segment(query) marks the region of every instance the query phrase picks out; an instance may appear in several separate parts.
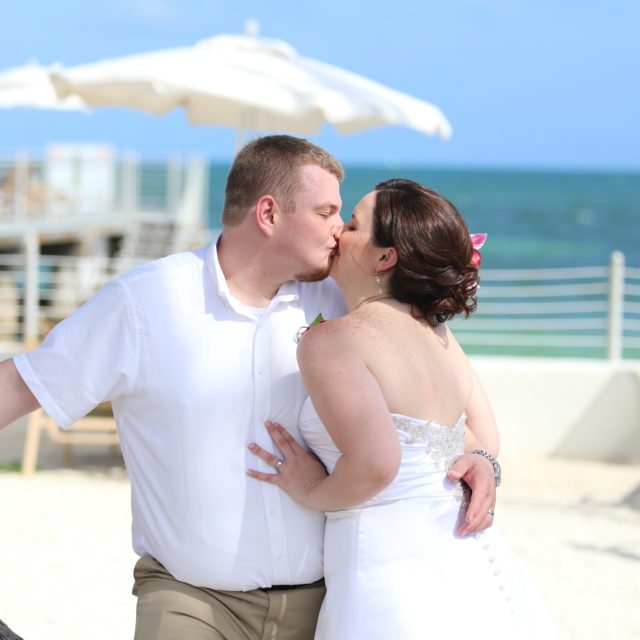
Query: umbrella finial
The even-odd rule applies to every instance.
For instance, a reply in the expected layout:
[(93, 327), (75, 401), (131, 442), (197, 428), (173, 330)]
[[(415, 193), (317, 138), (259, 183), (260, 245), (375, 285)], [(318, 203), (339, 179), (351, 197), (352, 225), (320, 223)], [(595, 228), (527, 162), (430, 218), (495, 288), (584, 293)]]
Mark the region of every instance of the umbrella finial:
[(244, 29), (244, 35), (248, 37), (257, 38), (260, 32), (260, 26), (258, 20), (254, 18), (251, 18), (246, 21)]

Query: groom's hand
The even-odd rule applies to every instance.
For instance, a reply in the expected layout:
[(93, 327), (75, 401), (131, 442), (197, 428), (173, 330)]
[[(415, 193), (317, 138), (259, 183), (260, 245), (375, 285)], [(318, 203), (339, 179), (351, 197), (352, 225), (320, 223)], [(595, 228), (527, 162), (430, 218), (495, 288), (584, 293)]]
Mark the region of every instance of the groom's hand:
[(256, 456), (275, 469), (276, 473), (266, 473), (251, 469), (247, 469), (247, 474), (256, 479), (278, 486), (301, 504), (311, 509), (320, 510), (309, 500), (309, 495), (315, 487), (327, 477), (327, 471), (321, 462), (313, 453), (305, 451), (296, 441), (287, 430), (277, 423), (266, 421), (266, 428), (282, 456), (281, 458), (265, 450), (255, 443), (251, 442), (248, 447)]
[(458, 530), (459, 535), (469, 535), (490, 527), (493, 523), (493, 512), (496, 501), (496, 481), (493, 466), (486, 458), (476, 454), (466, 454), (459, 457), (449, 470), (448, 477), (455, 480), (463, 480), (470, 488), (472, 493), (465, 517)]

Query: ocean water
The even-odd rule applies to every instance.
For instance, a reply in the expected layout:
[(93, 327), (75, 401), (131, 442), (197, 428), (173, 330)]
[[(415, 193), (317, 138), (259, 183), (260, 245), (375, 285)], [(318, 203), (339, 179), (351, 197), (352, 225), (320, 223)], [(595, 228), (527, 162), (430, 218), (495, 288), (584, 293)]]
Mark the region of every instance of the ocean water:
[[(622, 251), (627, 267), (640, 268), (640, 173), (456, 169), (414, 167), (346, 166), (346, 177), (341, 188), (343, 203), (342, 217), (347, 221), (359, 199), (379, 182), (394, 177), (410, 178), (436, 190), (453, 202), (465, 218), (471, 232), (487, 232), (489, 238), (483, 250), (483, 269), (553, 268), (608, 265), (613, 251)], [(565, 344), (545, 347), (541, 343), (523, 346), (493, 344), (485, 346), (465, 342), (464, 336), (459, 336), (468, 353), (507, 355), (606, 358), (606, 333), (603, 329), (590, 331), (571, 330), (567, 333), (600, 336), (600, 346), (587, 348)], [(211, 166), (210, 219), (212, 228), (219, 229), (228, 164)], [(625, 319), (625, 334), (640, 339), (640, 313), (627, 311), (626, 316), (635, 318), (633, 327)], [(623, 357), (640, 359), (640, 347), (630, 345), (626, 338)], [(582, 316), (579, 303), (590, 296), (572, 296), (578, 318)], [(543, 336), (546, 332), (533, 324), (528, 331)], [(481, 315), (481, 304), (478, 312), (469, 322)]]
[[(601, 266), (608, 264), (612, 251), (624, 252), (627, 266), (640, 268), (640, 173), (541, 171), (474, 169), (435, 169), (422, 167), (346, 166), (346, 177), (341, 188), (343, 203), (342, 217), (347, 220), (358, 200), (379, 182), (392, 177), (410, 178), (436, 190), (453, 202), (464, 216), (471, 232), (487, 232), (489, 239), (483, 250), (483, 267), (493, 269), (534, 267)], [(219, 228), (224, 188), (228, 165), (212, 164), (210, 178), (210, 220), (212, 228)]]

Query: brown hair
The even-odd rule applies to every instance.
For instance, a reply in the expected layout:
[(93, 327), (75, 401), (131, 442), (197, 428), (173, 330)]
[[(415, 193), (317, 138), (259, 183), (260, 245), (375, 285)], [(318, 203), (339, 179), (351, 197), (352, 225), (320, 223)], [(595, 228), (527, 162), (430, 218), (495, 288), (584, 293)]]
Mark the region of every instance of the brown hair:
[(286, 135), (274, 135), (256, 139), (242, 148), (234, 160), (227, 179), (222, 217), (223, 224), (233, 226), (242, 222), (248, 210), (263, 195), (272, 195), (285, 210), (292, 210), (295, 205), (294, 198), (299, 189), (299, 167), (308, 164), (316, 165), (332, 174), (340, 181), (344, 178), (344, 171), (339, 161), (322, 148), (306, 140)]
[(454, 205), (436, 192), (410, 180), (392, 179), (376, 185), (376, 201), (373, 212), (373, 241), (379, 247), (394, 247), (397, 253), (397, 261), (390, 278), (390, 294), (398, 300), (410, 304), (415, 317), (423, 318), (433, 327), (463, 312), (466, 317), (477, 308), (478, 271), (471, 263), (473, 249), (467, 225)]

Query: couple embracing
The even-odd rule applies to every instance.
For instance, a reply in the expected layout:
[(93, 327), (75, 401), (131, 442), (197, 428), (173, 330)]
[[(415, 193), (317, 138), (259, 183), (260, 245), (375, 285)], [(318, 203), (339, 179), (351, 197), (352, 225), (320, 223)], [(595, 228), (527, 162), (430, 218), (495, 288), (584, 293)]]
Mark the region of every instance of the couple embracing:
[[(445, 322), (475, 309), (479, 273), (468, 228), (453, 205), (433, 191), (406, 179), (382, 182), (360, 201), (347, 225), (340, 219), (342, 167), (328, 152), (306, 141), (288, 136), (270, 136), (253, 141), (236, 156), (227, 181), (221, 237), (208, 248), (167, 257), (119, 277), (53, 330), (39, 349), (0, 364), (0, 425), (5, 425), (40, 405), (64, 428), (107, 399), (112, 403), (132, 488), (133, 546), (140, 558), (134, 570), (137, 605), (136, 640), (180, 638), (241, 640), (361, 640), (453, 637), (520, 638), (547, 637), (537, 605), (509, 549), (492, 526), (497, 479), (498, 429), (481, 383)], [(327, 320), (303, 332), (319, 316)]]

